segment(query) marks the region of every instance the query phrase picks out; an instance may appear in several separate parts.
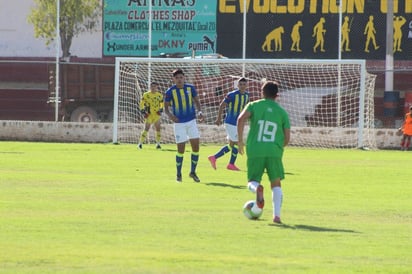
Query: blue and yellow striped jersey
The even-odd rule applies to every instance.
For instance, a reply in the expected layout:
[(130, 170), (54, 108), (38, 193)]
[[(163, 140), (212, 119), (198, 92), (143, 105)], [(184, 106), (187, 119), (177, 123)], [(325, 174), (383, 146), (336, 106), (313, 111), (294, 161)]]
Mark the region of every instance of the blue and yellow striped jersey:
[(159, 110), (163, 108), (163, 95), (159, 92), (154, 92), (148, 91), (144, 93), (140, 102), (140, 110), (146, 109), (145, 110), (149, 113), (155, 113), (159, 111)]
[(237, 119), (241, 112), (248, 102), (249, 100), (249, 94), (247, 91), (243, 93), (242, 94), (239, 90), (235, 90), (233, 91), (228, 93), (223, 101), (228, 104), (227, 110), (226, 112), (225, 123), (227, 123), (233, 125), (237, 125)]
[(196, 115), (194, 103), (193, 98), (198, 95), (196, 89), (193, 85), (188, 84), (184, 84), (183, 88), (179, 88), (174, 85), (167, 90), (165, 94), (165, 102), (169, 102), (172, 108), (172, 113), (179, 119), (179, 123), (187, 122), (196, 119)]

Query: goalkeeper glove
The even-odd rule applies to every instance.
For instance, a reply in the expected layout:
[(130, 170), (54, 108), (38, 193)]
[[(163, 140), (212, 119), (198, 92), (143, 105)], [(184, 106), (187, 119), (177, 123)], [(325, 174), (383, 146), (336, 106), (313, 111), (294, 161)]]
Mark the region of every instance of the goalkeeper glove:
[(147, 118), (149, 115), (145, 109), (141, 109), (140, 111), (141, 113), (144, 117), (145, 118)]

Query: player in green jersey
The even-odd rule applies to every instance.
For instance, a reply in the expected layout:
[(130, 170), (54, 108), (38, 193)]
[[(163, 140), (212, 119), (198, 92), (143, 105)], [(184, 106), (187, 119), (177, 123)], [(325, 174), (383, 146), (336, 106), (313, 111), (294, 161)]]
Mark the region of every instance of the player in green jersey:
[(281, 180), (284, 179), (284, 169), (282, 161), (284, 147), (288, 144), (290, 137), (290, 126), (289, 117), (287, 113), (275, 100), (278, 94), (278, 83), (269, 81), (262, 84), (262, 91), (263, 99), (252, 102), (248, 104), (239, 116), (237, 125), (239, 153), (243, 155), (245, 144), (243, 140), (244, 128), (246, 121), (249, 120), (250, 124), (250, 128), (247, 139), (246, 146), (247, 163), (248, 189), (256, 194), (256, 198), (257, 204), (260, 208), (264, 208), (264, 203), (263, 186), (260, 184), (264, 171), (266, 171), (270, 181), (272, 192), (273, 218), (273, 222), (281, 224), (280, 215), (283, 194), (281, 187)]

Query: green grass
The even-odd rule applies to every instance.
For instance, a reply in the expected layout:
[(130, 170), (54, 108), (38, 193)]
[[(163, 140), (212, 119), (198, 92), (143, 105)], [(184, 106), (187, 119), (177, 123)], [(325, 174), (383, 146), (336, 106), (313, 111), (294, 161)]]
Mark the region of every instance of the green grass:
[(131, 145), (0, 142), (0, 273), (410, 273), (412, 269), (412, 187), (411, 152), (392, 151), (318, 150), (288, 147), (285, 152), (284, 161), (287, 174), (283, 182), (284, 200), (282, 212), (283, 225), (272, 225), (271, 194), (266, 177), (264, 181), (266, 206), (261, 219), (256, 221), (246, 220), (241, 211), (243, 204), (255, 196), (246, 190), (245, 156), (240, 156), (237, 163), (243, 171), (235, 172), (225, 170), (228, 156), (218, 160), (218, 171), (211, 169), (206, 157), (217, 150), (219, 146), (202, 146), (198, 174), (202, 181), (198, 185), (188, 178), (190, 152), (185, 153), (183, 184), (175, 183), (175, 145), (164, 145), (162, 151), (156, 151), (153, 145), (146, 145), (142, 151)]

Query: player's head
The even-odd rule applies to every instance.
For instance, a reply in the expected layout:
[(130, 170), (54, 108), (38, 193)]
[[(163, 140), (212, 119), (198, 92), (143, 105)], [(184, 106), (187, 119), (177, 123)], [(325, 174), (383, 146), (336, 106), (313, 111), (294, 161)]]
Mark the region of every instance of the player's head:
[(158, 90), (158, 86), (159, 86), (157, 82), (151, 82), (150, 86), (150, 90), (154, 91)]
[(278, 90), (278, 85), (276, 82), (272, 81), (266, 81), (262, 86), (261, 90), (264, 98), (273, 99), (274, 99), (277, 97), (279, 89)]
[(243, 77), (239, 79), (237, 84), (240, 91), (241, 90), (245, 90), (247, 85), (247, 79)]
[(172, 71), (172, 76), (174, 77), (178, 75), (184, 75), (184, 73), (182, 69), (180, 68), (178, 68)]
[(412, 106), (410, 106), (409, 109), (410, 112), (412, 112)]
[(176, 86), (181, 87), (184, 85), (184, 81), (185, 81), (184, 77), (184, 73), (182, 69), (178, 68), (178, 69), (173, 70), (172, 74), (173, 78), (173, 80)]

